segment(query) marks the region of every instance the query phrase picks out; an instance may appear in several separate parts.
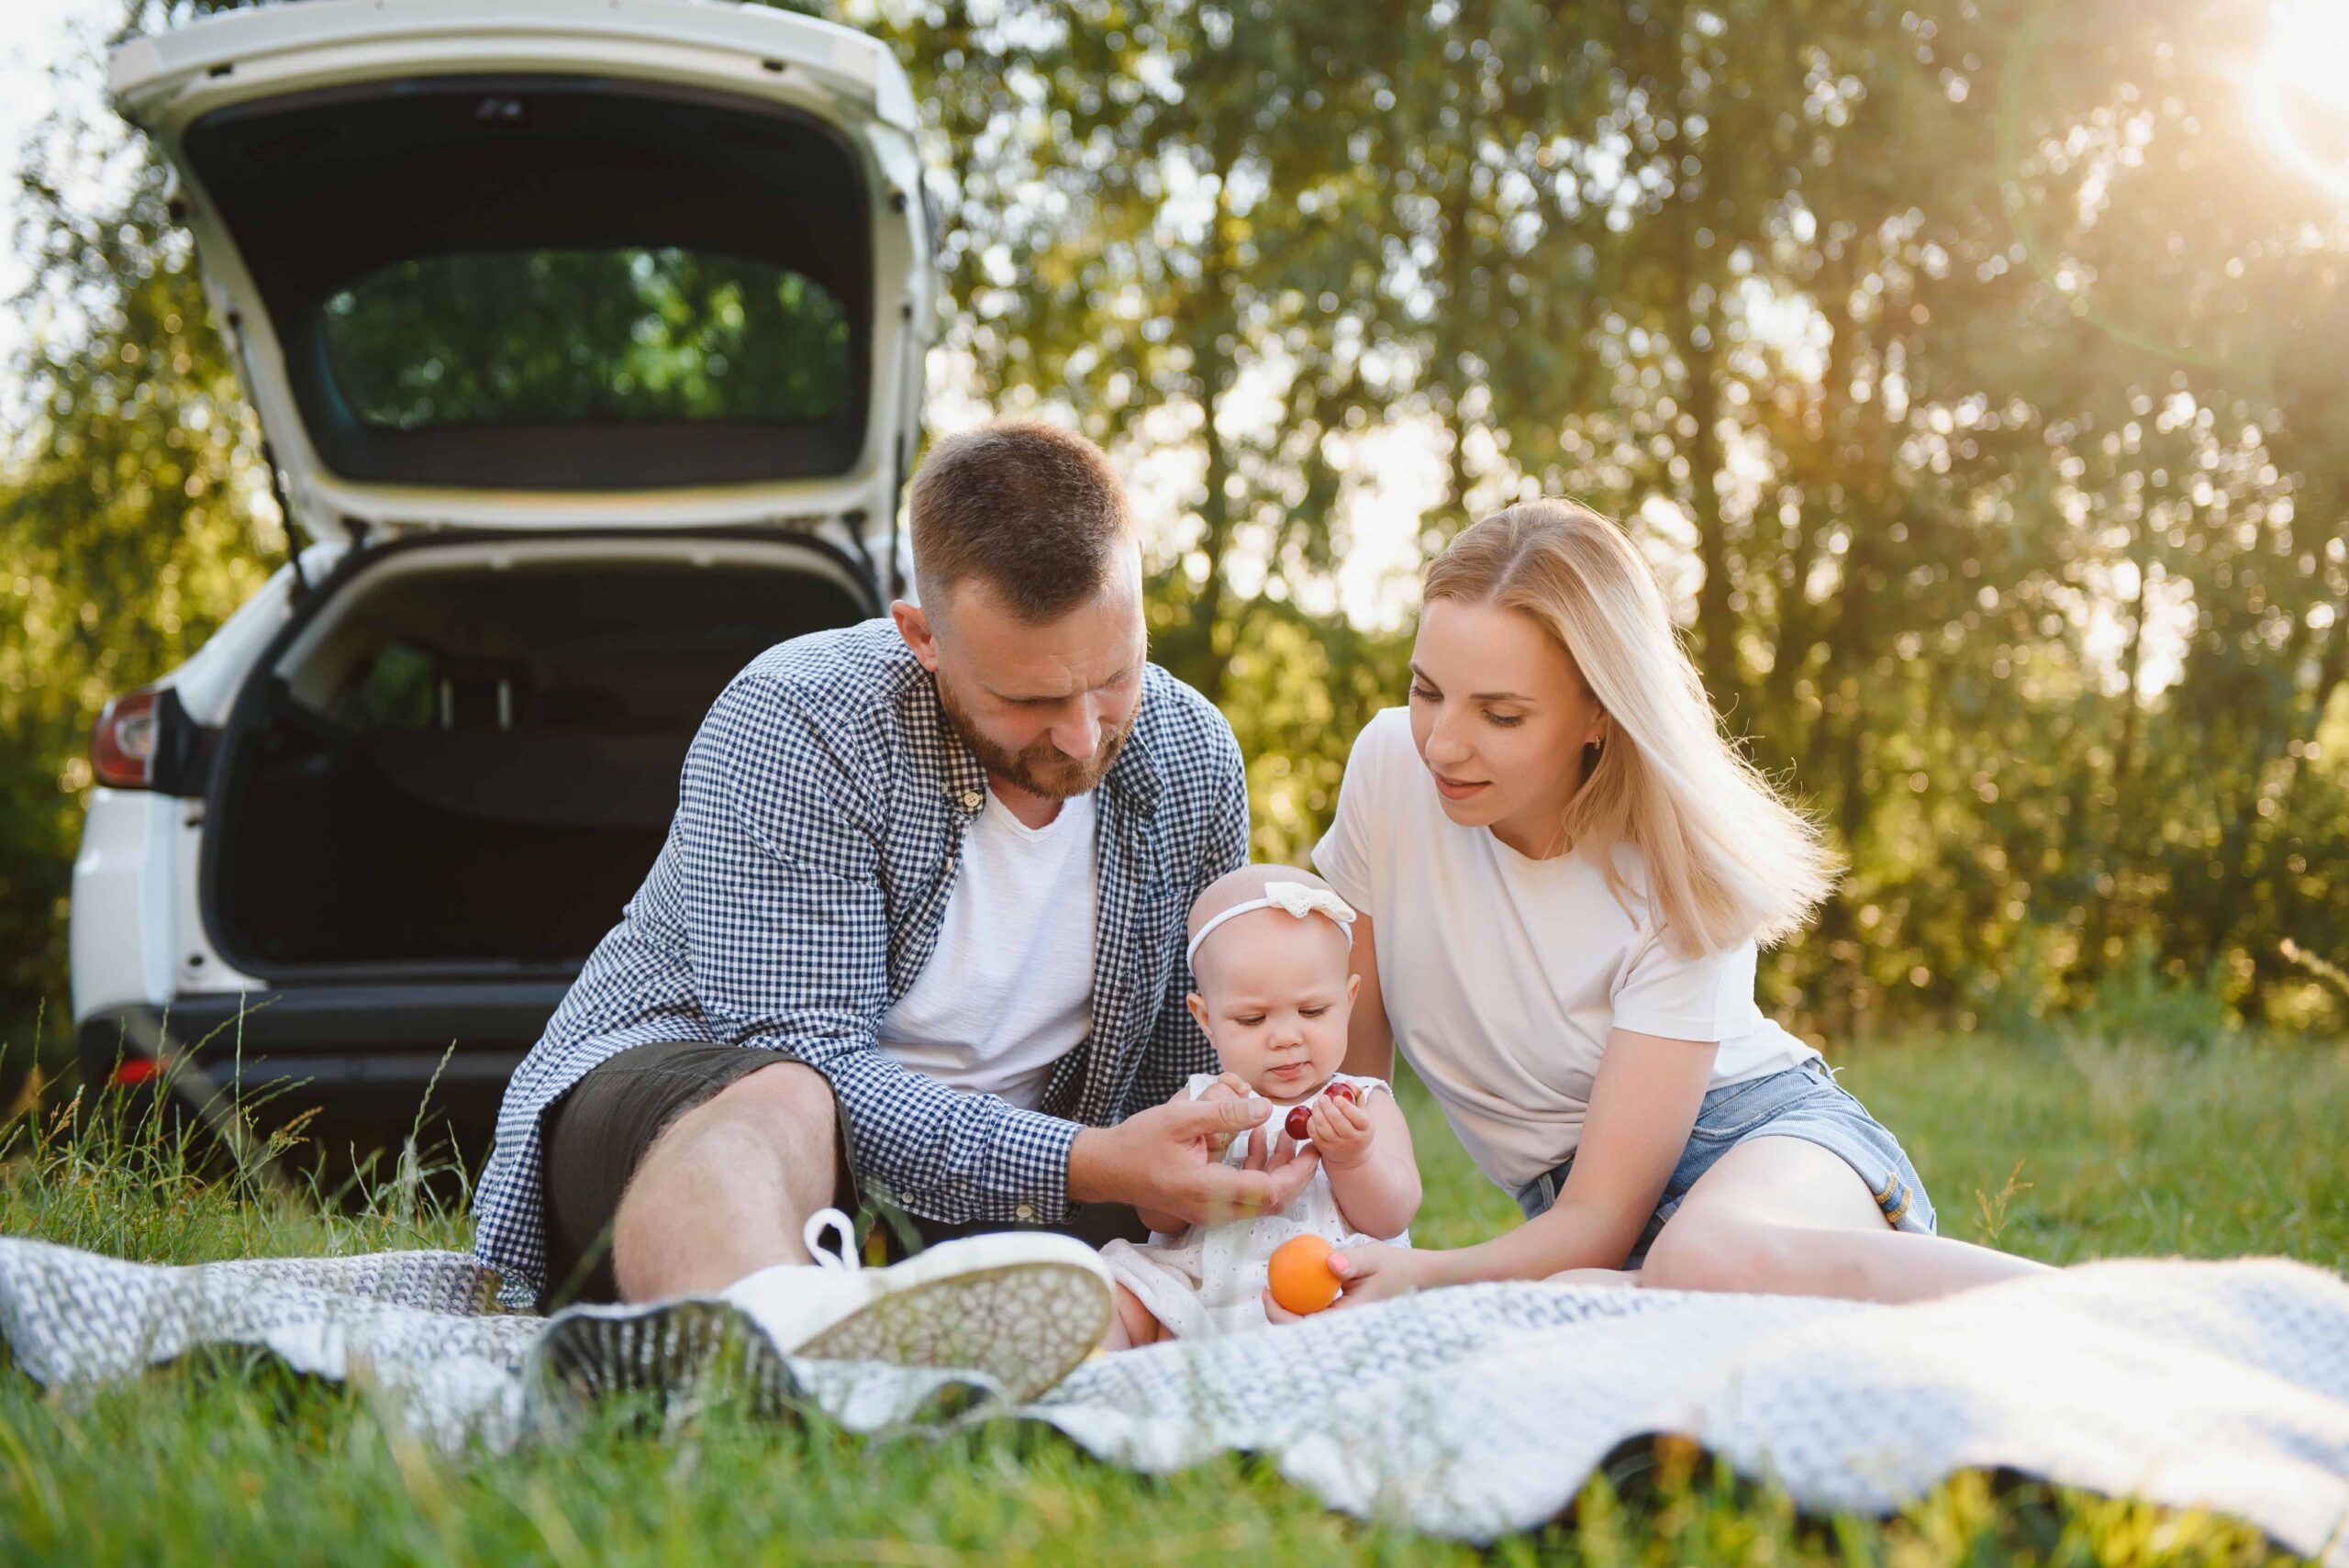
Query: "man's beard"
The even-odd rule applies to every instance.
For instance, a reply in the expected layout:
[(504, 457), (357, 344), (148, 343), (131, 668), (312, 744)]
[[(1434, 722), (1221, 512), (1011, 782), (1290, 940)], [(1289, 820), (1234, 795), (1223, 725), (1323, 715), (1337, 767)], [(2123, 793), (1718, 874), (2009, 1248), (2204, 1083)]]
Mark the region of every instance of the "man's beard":
[(1033, 795), (1049, 799), (1063, 800), (1091, 792), (1114, 763), (1139, 715), (1139, 706), (1117, 730), (1104, 728), (1094, 756), (1082, 761), (1069, 757), (1045, 738), (1015, 753), (987, 740), (955, 696), (948, 681), (941, 673), (934, 684), (949, 721), (988, 773)]

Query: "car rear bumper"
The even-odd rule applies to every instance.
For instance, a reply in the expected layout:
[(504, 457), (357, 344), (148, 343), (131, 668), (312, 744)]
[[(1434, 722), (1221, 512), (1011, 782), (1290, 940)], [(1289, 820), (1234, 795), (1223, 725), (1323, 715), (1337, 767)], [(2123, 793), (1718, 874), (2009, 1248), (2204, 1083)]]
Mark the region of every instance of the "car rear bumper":
[(103, 1008), (82, 1022), (76, 1038), (86, 1083), (95, 1085), (162, 1080), (191, 1108), (217, 1116), (220, 1097), (229, 1093), (271, 1123), (315, 1110), (318, 1128), (396, 1140), (417, 1124), (420, 1108), (475, 1140), (492, 1129), (507, 1082), (569, 989), (567, 980), (433, 984), (365, 984), (294, 987), (251, 995), (185, 995), (167, 1008), (145, 1005)]

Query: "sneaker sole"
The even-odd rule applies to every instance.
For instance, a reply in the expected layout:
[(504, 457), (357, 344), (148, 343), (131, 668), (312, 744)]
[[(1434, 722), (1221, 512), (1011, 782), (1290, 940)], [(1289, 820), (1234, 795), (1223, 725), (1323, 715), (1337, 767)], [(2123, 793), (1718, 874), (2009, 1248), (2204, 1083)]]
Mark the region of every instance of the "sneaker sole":
[(701, 1404), (740, 1400), (757, 1416), (777, 1416), (802, 1394), (795, 1377), (769, 1340), (739, 1310), (719, 1302), (686, 1300), (646, 1307), (574, 1307), (551, 1321), (532, 1357), (538, 1385), (558, 1408), (579, 1410), (617, 1401), (649, 1399), (663, 1406), (683, 1395)]
[(994, 1378), (1012, 1403), (1026, 1403), (1057, 1385), (1086, 1359), (1106, 1335), (1114, 1314), (1114, 1295), (1098, 1268), (1033, 1261), (963, 1271), (889, 1292), (807, 1340), (791, 1353), (812, 1359), (874, 1361), (902, 1366), (974, 1370)]

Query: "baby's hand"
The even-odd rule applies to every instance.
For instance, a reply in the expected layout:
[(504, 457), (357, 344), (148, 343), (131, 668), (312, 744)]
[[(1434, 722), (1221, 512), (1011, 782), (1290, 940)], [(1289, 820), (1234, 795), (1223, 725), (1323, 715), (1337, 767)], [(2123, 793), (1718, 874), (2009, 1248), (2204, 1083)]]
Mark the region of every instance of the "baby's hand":
[(1308, 1116), (1308, 1136), (1320, 1151), (1323, 1165), (1334, 1170), (1349, 1169), (1363, 1163), (1370, 1156), (1373, 1141), (1373, 1125), (1366, 1111), (1356, 1102), (1325, 1095), (1314, 1106)]

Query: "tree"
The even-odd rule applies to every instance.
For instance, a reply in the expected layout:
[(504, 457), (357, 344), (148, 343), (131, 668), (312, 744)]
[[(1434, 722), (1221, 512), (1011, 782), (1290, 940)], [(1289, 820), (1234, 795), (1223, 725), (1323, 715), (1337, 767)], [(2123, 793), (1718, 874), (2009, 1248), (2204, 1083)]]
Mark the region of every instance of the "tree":
[[(910, 68), (926, 119), (951, 287), (940, 389), (969, 404), (1052, 407), (1111, 447), (1167, 525), (1151, 552), (1153, 652), (1226, 706), (1250, 758), (1261, 856), (1300, 857), (1327, 820), (1353, 733), (1400, 694), (1408, 628), (1351, 623), (1336, 585), (1395, 445), (1425, 439), (1442, 455), (1442, 502), (1403, 527), (1429, 550), (1478, 512), (1529, 493), (1573, 493), (1623, 518), (1657, 562), (1730, 729), (1829, 820), (1854, 869), (1818, 931), (1772, 957), (1776, 1000), (1842, 1028), (1917, 1012), (2009, 1018), (2079, 1001), (2143, 953), (2177, 983), (2210, 983), (2247, 1015), (2337, 1022), (2343, 999), (2284, 958), (2282, 943), (2349, 955), (2348, 457), (2338, 447), (2346, 230), (2332, 196), (2277, 160), (2244, 106), (2233, 66), (2264, 6), (2007, 0), (1641, 0), (1609, 12), (1504, 0), (1170, 4), (1155, 0), (852, 0), (836, 12), (888, 38)], [(0, 852), (14, 995), (52, 994), (81, 731), (105, 695), (156, 673), (195, 643), (282, 546), (244, 422), (154, 180), (136, 153), (120, 209), (80, 215), (36, 179), (36, 425), (11, 442), (0, 584), (28, 606), (0, 635), (10, 840)], [(2340, 136), (2339, 111), (2294, 100), (2312, 140)], [(37, 172), (81, 144), (61, 127)]]

